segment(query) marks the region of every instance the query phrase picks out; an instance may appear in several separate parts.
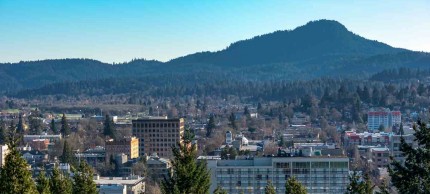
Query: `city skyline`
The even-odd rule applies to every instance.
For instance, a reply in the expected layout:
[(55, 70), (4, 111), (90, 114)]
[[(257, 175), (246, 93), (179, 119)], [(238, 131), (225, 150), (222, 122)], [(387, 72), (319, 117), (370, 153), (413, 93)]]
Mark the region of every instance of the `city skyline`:
[(329, 19), (338, 21), (346, 26), (349, 30), (366, 38), (386, 43), (392, 46), (418, 51), (430, 51), (430, 25), (426, 20), (430, 15), (430, 2), (426, 1), (405, 2), (401, 1), (350, 1), (346, 2), (330, 1), (307, 2), (275, 1), (189, 1), (187, 5), (172, 1), (128, 1), (124, 3), (108, 1), (6, 1), (0, 0), (0, 62), (16, 62), (20, 61), (67, 58), (90, 58), (110, 63), (129, 61), (136, 58), (143, 58), (164, 61), (201, 51), (215, 51), (225, 49), (230, 43), (279, 30), (290, 30), (314, 20)]

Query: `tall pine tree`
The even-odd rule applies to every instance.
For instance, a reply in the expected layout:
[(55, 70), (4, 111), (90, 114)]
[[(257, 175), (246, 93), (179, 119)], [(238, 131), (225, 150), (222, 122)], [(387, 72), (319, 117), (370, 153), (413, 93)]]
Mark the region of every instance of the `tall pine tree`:
[(216, 126), (215, 124), (215, 120), (213, 115), (210, 115), (208, 123), (206, 127), (206, 137), (210, 137), (212, 135), (213, 131), (214, 130)]
[(89, 165), (84, 161), (85, 162), (81, 162), (77, 171), (74, 175), (73, 180), (74, 180), (73, 185), (73, 193), (76, 194), (98, 194), (95, 182), (93, 180), (93, 171)]
[(351, 174), (349, 178), (349, 182), (350, 182), (347, 188), (346, 194), (372, 194), (373, 192), (374, 185), (372, 183), (368, 174), (367, 173), (363, 176), (359, 175), (357, 171), (354, 170), (352, 174)]
[(59, 167), (55, 167), (52, 172), (52, 175), (50, 179), (50, 189), (53, 194), (72, 194), (72, 182), (68, 176), (68, 175), (63, 174), (58, 168)]
[(24, 124), (23, 120), (22, 113), (19, 113), (18, 122), (17, 127), (16, 125), (17, 130), (16, 128), (18, 134), (21, 135), (23, 135), (25, 132)]
[(6, 124), (3, 120), (4, 119), (0, 118), (0, 144), (2, 145), (6, 143), (7, 136), (8, 132)]
[(58, 134), (58, 131), (56, 126), (55, 121), (56, 120), (52, 119), (50, 124), (50, 128), (51, 130), (54, 134)]
[(113, 121), (108, 114), (106, 114), (104, 124), (104, 129), (103, 133), (104, 135), (109, 137), (111, 138), (115, 138), (115, 131), (114, 126), (115, 128)]
[(297, 180), (295, 177), (290, 177), (287, 181), (285, 186), (286, 188), (285, 194), (307, 194), (307, 191), (305, 187), (299, 182)]
[(61, 120), (61, 132), (63, 137), (67, 137), (71, 133), (69, 125), (67, 121), (66, 115), (63, 113)]
[(49, 179), (45, 176), (45, 172), (43, 171), (42, 170), (36, 180), (37, 185), (36, 186), (37, 190), (39, 193), (40, 194), (51, 194)]
[(414, 133), (418, 147), (415, 148), (407, 143), (402, 136), (401, 140), (400, 151), (402, 151), (405, 158), (405, 162), (397, 161), (392, 158), (392, 162), (389, 168), (389, 172), (391, 179), (392, 184), (396, 187), (399, 193), (410, 193), (419, 194), (430, 193), (430, 129), (424, 122), (418, 121), (418, 123), (413, 127)]
[(276, 194), (275, 188), (274, 187), (271, 181), (269, 180), (265, 188), (265, 194)]
[(0, 176), (0, 189), (1, 193), (6, 194), (14, 194), (18, 193), (23, 194), (32, 194), (37, 191), (29, 169), (30, 168), (26, 161), (22, 156), (18, 149), (17, 150), (19, 139), (16, 133), (16, 127), (11, 124), (10, 132), (7, 143), (9, 149), (9, 153), (6, 156), (4, 165), (1, 169)]
[(62, 155), (60, 157), (60, 161), (63, 163), (69, 163), (70, 165), (74, 165), (75, 161), (75, 159), (72, 148), (69, 145), (66, 139), (64, 142)]
[(169, 177), (164, 180), (161, 185), (162, 192), (165, 194), (174, 194), (178, 193), (183, 194), (208, 194), (210, 186), (210, 175), (205, 161), (197, 161), (197, 153), (196, 144), (192, 143), (194, 136), (187, 128), (182, 138), (182, 143), (178, 143), (178, 147), (173, 147), (172, 149), (174, 158), (172, 161), (173, 174)]

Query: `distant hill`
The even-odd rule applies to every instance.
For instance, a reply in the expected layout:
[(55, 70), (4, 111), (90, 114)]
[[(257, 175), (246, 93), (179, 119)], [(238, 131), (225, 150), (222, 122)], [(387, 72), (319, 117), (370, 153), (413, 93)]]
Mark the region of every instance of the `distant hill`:
[[(44, 86), (59, 83), (122, 78), (131, 79), (136, 79), (156, 77), (160, 79), (167, 76), (173, 79), (177, 76), (185, 77), (189, 76), (210, 74), (212, 79), (223, 79), (227, 77), (245, 81), (272, 80), (295, 80), (312, 79), (320, 77), (352, 77), (363, 78), (386, 69), (390, 69), (402, 67), (417, 68), (427, 68), (430, 64), (430, 53), (409, 51), (405, 49), (395, 48), (380, 42), (366, 39), (351, 32), (344, 26), (336, 21), (326, 20), (319, 20), (310, 22), (293, 30), (278, 31), (233, 43), (224, 50), (213, 52), (201, 52), (177, 58), (167, 62), (151, 61), (141, 59), (119, 64), (109, 64), (89, 59), (69, 59), (47, 60), (0, 64), (0, 92), (12, 93), (19, 90), (40, 88)], [(204, 78), (199, 80), (205, 82)]]

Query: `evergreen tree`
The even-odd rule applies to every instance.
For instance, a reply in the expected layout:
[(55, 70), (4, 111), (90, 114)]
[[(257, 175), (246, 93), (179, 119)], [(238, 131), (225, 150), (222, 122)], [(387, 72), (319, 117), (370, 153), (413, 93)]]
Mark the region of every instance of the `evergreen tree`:
[(230, 125), (234, 130), (237, 130), (236, 119), (235, 114), (232, 112), (229, 117)]
[(35, 135), (41, 134), (42, 130), (42, 122), (39, 118), (34, 115), (30, 115), (28, 119), (29, 119), (29, 127), (31, 131), (32, 134), (37, 134)]
[(58, 167), (55, 167), (52, 172), (52, 175), (50, 179), (50, 189), (53, 194), (72, 194), (72, 182), (69, 177), (65, 175), (59, 171)]
[(213, 115), (212, 114), (209, 118), (209, 120), (206, 128), (207, 132), (206, 133), (206, 137), (210, 137), (212, 135), (213, 131), (214, 130), (216, 126), (215, 124), (215, 120)]
[(278, 146), (281, 147), (285, 146), (285, 141), (282, 135), (281, 134), (278, 144)]
[(295, 177), (291, 177), (287, 180), (286, 185), (286, 190), (285, 194), (307, 194), (307, 191), (305, 187), (299, 182), (297, 180)]
[(2, 145), (6, 143), (7, 137), (8, 132), (6, 124), (3, 120), (4, 119), (0, 118), (0, 144), (2, 144)]
[(71, 134), (70, 130), (69, 123), (68, 125), (67, 119), (64, 113), (63, 114), (61, 120), (61, 132), (63, 137), (66, 137)]
[(269, 180), (265, 188), (265, 194), (276, 194), (275, 188), (274, 187), (271, 181)]
[(413, 127), (414, 131), (415, 141), (419, 144), (416, 148), (409, 144), (405, 142), (404, 138), (401, 138), (400, 152), (401, 150), (405, 158), (404, 164), (402, 161), (397, 161), (392, 158), (392, 162), (389, 168), (389, 173), (391, 177), (391, 182), (397, 189), (401, 193), (410, 193), (419, 194), (430, 193), (430, 159), (429, 155), (430, 151), (430, 129), (424, 122), (418, 121), (418, 123)]
[(244, 109), (244, 116), (248, 117), (246, 118), (250, 117), (250, 112), (248, 106), (245, 106)]
[(109, 136), (111, 138), (115, 138), (115, 131), (114, 126), (115, 128), (113, 121), (108, 114), (106, 114), (104, 124), (104, 129), (103, 133), (105, 136)]
[(391, 189), (389, 189), (387, 180), (384, 179), (379, 187), (379, 191), (375, 192), (375, 194), (389, 194), (392, 192), (388, 191)]
[(0, 174), (0, 189), (1, 193), (6, 194), (17, 194), (15, 193), (24, 194), (32, 194), (37, 191), (29, 169), (29, 166), (17, 148), (19, 140), (16, 135), (16, 127), (12, 124), (8, 138), (7, 144), (9, 151), (5, 158), (5, 162), (4, 166), (2, 166)]
[(205, 161), (197, 161), (197, 153), (196, 144), (191, 143), (194, 137), (187, 128), (182, 138), (182, 143), (178, 143), (178, 146), (172, 148), (174, 158), (172, 161), (173, 174), (171, 174), (169, 178), (165, 178), (161, 185), (162, 192), (165, 194), (177, 193), (186, 194), (208, 194), (210, 186), (210, 175), (207, 169), (207, 165)]
[(79, 166), (78, 171), (74, 174), (73, 181), (74, 179), (73, 186), (73, 194), (94, 194), (98, 193), (97, 190), (95, 182), (93, 180), (93, 171), (89, 165), (84, 161)]
[(43, 171), (42, 170), (36, 180), (37, 185), (36, 186), (37, 190), (39, 193), (40, 194), (49, 194), (51, 193), (50, 188), (50, 184), (49, 179), (45, 176), (45, 172)]
[(227, 192), (219, 186), (214, 190), (214, 193), (212, 194), (227, 194)]
[(374, 186), (373, 185), (368, 174), (364, 174), (366, 175), (363, 177), (359, 175), (357, 171), (355, 171), (354, 169), (353, 174), (351, 174), (349, 178), (350, 182), (347, 188), (346, 194), (372, 194)]
[(50, 125), (51, 130), (54, 134), (58, 134), (58, 131), (56, 126), (55, 121), (56, 120), (52, 119)]
[(72, 148), (70, 147), (66, 139), (64, 142), (62, 156), (61, 154), (60, 159), (61, 163), (70, 163), (68, 164), (73, 165), (75, 161), (75, 159), (74, 157)]
[(404, 135), (404, 132), (403, 125), (404, 124), (400, 123), (399, 132), (398, 134), (400, 135)]
[(19, 117), (17, 127), (16, 125), (17, 130), (16, 128), (18, 134), (21, 135), (23, 135), (25, 131), (24, 126), (22, 115), (23, 114), (19, 113)]

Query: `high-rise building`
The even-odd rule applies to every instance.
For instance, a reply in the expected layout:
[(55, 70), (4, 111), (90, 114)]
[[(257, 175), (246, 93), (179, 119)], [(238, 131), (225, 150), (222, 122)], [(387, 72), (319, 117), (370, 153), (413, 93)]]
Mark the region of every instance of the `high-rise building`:
[(385, 129), (390, 129), (394, 126), (400, 126), (401, 120), (401, 112), (399, 111), (391, 111), (391, 110), (387, 108), (385, 109), (381, 108), (379, 109), (371, 109), (368, 113), (368, 130), (370, 131), (374, 131), (378, 130), (382, 125)]
[(150, 155), (153, 153), (157, 153), (157, 155), (161, 157), (168, 158), (172, 156), (172, 146), (177, 146), (177, 143), (179, 143), (184, 132), (184, 118), (174, 119), (167, 119), (167, 117), (157, 118), (142, 119), (134, 120), (132, 122), (132, 130), (133, 136), (136, 136), (139, 140), (139, 155), (142, 156), (145, 154)]
[(298, 181), (302, 183), (310, 194), (345, 193), (349, 180), (349, 159), (346, 157), (262, 157), (250, 159), (236, 160), (207, 160), (209, 168), (211, 172), (211, 193), (218, 185), (229, 193), (234, 194), (243, 192), (246, 193), (264, 193), (264, 188), (270, 180), (275, 188), (278, 194), (285, 193), (285, 184), (289, 177), (296, 177)]
[(127, 155), (128, 159), (132, 159), (140, 157), (139, 156), (139, 139), (135, 137), (124, 137), (124, 138), (120, 140), (116, 140), (116, 141), (112, 139), (106, 141), (105, 147), (106, 155), (106, 160), (109, 160), (112, 155), (114, 156), (117, 154), (122, 154), (122, 153)]

